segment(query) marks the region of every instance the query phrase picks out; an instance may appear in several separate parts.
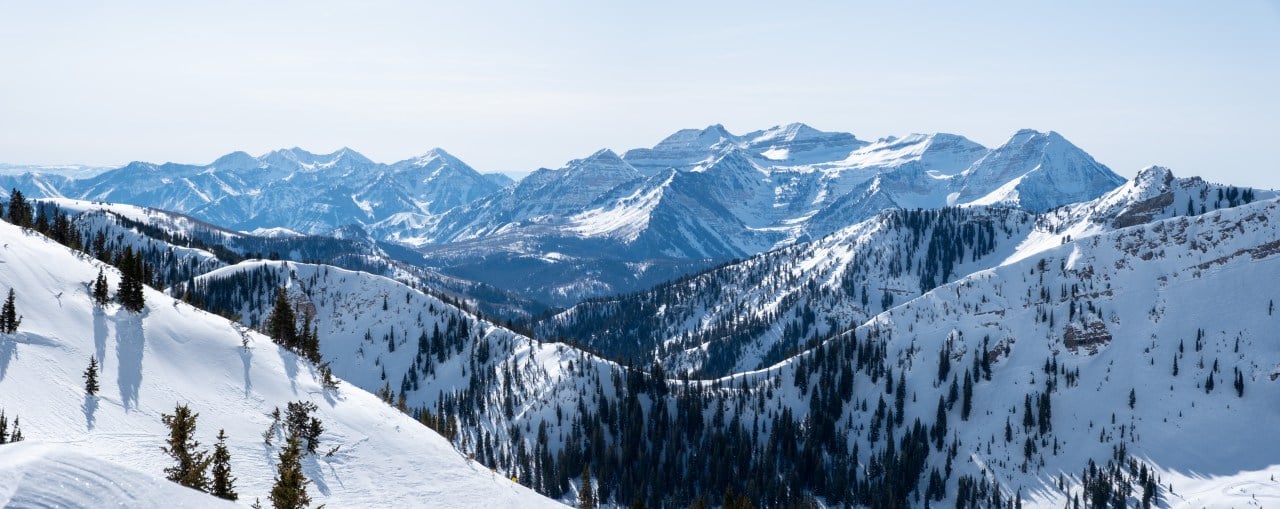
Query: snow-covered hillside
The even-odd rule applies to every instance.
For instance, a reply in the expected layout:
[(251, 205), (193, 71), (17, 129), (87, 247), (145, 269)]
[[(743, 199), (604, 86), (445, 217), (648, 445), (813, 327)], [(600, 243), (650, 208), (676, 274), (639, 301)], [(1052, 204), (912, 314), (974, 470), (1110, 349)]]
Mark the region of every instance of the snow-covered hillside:
[[(89, 285), (103, 265), (29, 231), (0, 222), (0, 288), (15, 290), (21, 324), (17, 333), (0, 335), (0, 407), (11, 417), (20, 416), (24, 434), (29, 441), (61, 444), (61, 449), (160, 475), (171, 460), (159, 450), (167, 433), (160, 416), (183, 403), (199, 414), (196, 438), (209, 447), (220, 428), (226, 430), (242, 503), (265, 497), (272, 481), (279, 442), (263, 443), (272, 410), (293, 401), (313, 401), (325, 429), (320, 439), (321, 452), (302, 460), (313, 500), (335, 506), (431, 505), (461, 507), (483, 505), (521, 507), (555, 504), (464, 458), (445, 439), (348, 383), (335, 390), (324, 389), (313, 366), (257, 333), (151, 290), (146, 290), (147, 309), (136, 315), (115, 305), (99, 308), (90, 299)], [(81, 376), (92, 356), (101, 362), (99, 396), (86, 397)], [(109, 267), (105, 270), (114, 289), (119, 273)], [(48, 475), (61, 476), (55, 467)]]

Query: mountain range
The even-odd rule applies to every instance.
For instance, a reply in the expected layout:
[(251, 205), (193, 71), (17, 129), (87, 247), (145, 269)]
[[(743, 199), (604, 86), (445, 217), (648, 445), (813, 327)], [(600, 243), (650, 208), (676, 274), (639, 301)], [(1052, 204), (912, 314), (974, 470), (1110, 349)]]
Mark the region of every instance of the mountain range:
[(32, 173), (0, 177), (4, 189), (17, 188), (32, 197), (60, 197), (133, 204), (180, 212), (231, 229), (285, 228), (300, 233), (330, 235), (353, 231), (372, 240), (398, 243), (420, 250), (435, 270), (496, 286), (551, 305), (568, 305), (586, 297), (640, 289), (718, 263), (828, 234), (888, 209), (974, 205), (1013, 206), (1036, 212), (1097, 197), (1125, 181), (1057, 133), (1021, 130), (999, 147), (987, 148), (958, 135), (940, 133), (863, 141), (851, 134), (821, 131), (802, 124), (791, 124), (735, 136), (720, 125), (678, 131), (652, 147), (628, 150), (621, 156), (607, 148), (557, 169), (538, 169), (514, 184), (479, 172), (439, 148), (396, 164), (378, 164), (347, 148), (319, 156), (294, 147), (254, 157), (237, 151), (206, 165), (133, 163), (78, 180), (55, 174)]
[[(204, 443), (224, 429), (244, 504), (269, 492), (284, 438), (272, 411), (310, 401), (322, 426), (319, 451), (301, 462), (313, 499), (333, 505), (544, 506), (600, 501), (602, 505), (812, 507), (1164, 507), (1245, 506), (1275, 496), (1276, 445), (1241, 439), (1279, 420), (1280, 347), (1268, 340), (1276, 322), (1274, 276), (1280, 276), (1280, 195), (1147, 168), (1126, 182), (1054, 133), (1021, 131), (993, 150), (954, 135), (918, 135), (872, 142), (793, 124), (737, 136), (719, 126), (679, 132), (652, 148), (598, 153), (504, 186), (490, 178), (454, 178), (466, 166), (439, 150), (415, 161), (382, 166), (347, 150), (321, 157), (290, 150), (257, 157), (233, 154), (208, 167), (135, 164), (83, 180), (28, 173), (8, 182), (41, 200), (22, 227), (0, 223), (0, 289), (13, 289), (21, 319), (0, 336), (0, 408), (32, 443), (0, 444), (0, 499), (4, 504), (90, 506), (102, 498), (145, 507), (162, 498), (194, 506), (219, 506), (219, 500), (163, 482), (164, 415), (181, 403), (200, 413), (197, 434)], [(131, 260), (141, 260), (145, 303), (138, 312), (93, 292), (98, 271), (120, 292)], [(111, 194), (193, 208), (216, 181), (232, 190), (190, 212), (104, 201)], [(299, 223), (272, 223), (274, 199), (291, 195)], [(302, 352), (279, 327), (289, 315), (315, 353)], [(430, 193), (480, 183), (495, 187), (468, 199)], [(87, 395), (83, 378), (90, 356), (99, 364), (100, 392)], [(264, 223), (229, 223), (238, 202)], [(538, 313), (528, 295), (571, 305)], [(368, 184), (343, 191), (343, 180)]]

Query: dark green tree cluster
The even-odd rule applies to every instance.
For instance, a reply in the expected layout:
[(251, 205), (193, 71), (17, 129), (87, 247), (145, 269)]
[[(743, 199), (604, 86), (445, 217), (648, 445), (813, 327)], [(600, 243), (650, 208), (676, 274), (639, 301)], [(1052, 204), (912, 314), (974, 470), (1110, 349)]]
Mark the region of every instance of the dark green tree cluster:
[(89, 364), (82, 376), (85, 380), (85, 391), (87, 395), (92, 396), (96, 395), (100, 388), (97, 377), (99, 369), (99, 365), (95, 356), (91, 356)]
[(121, 275), (117, 288), (117, 300), (125, 309), (135, 313), (141, 312), (145, 306), (145, 301), (143, 288), (146, 280), (147, 269), (142, 259), (134, 254), (132, 247), (126, 246), (114, 264), (119, 268)]
[(276, 289), (271, 311), (265, 323), (265, 333), (280, 345), (314, 362), (320, 362), (318, 330), (312, 323), (312, 317), (310, 313), (304, 313), (303, 325), (299, 328), (297, 314), (284, 286)]
[(110, 292), (109, 285), (102, 269), (100, 269), (96, 277), (92, 287), (92, 297), (95, 303), (99, 306), (104, 306), (110, 303)]
[(207, 473), (211, 460), (207, 452), (200, 449), (199, 444), (194, 438), (198, 413), (192, 412), (188, 406), (180, 404), (176, 406), (173, 414), (162, 414), (162, 421), (169, 429), (169, 436), (166, 441), (167, 445), (161, 448), (164, 452), (172, 457), (176, 464), (164, 470), (169, 480), (190, 488), (202, 491), (208, 491), (209, 479)]
[(21, 227), (30, 228), (34, 226), (34, 214), (32, 206), (26, 199), (23, 193), (15, 188), (11, 190), (7, 213), (4, 218), (10, 223)]
[(2, 307), (0, 307), (0, 333), (9, 334), (17, 332), (23, 318), (17, 314), (16, 307), (16, 296), (14, 290), (10, 288), (6, 299)]
[(320, 435), (324, 432), (322, 421), (313, 414), (319, 409), (315, 403), (308, 401), (288, 402), (284, 419), (285, 429), (289, 436), (295, 436), (303, 440), (307, 453), (314, 454), (318, 448)]
[(217, 497), (234, 501), (238, 499), (238, 494), (235, 489), (236, 478), (231, 474), (230, 463), (231, 457), (227, 447), (225, 430), (220, 429), (211, 459), (211, 467), (212, 479), (209, 493)]
[[(199, 414), (194, 412), (186, 405), (175, 405), (174, 414), (162, 414), (162, 421), (169, 429), (169, 436), (161, 449), (173, 458), (174, 464), (165, 469), (167, 479), (176, 483), (229, 500), (236, 500), (238, 496), (234, 487), (235, 478), (231, 476), (229, 452), (225, 446), (225, 430), (219, 430), (218, 441), (213, 454), (201, 449), (199, 442), (194, 439)], [(208, 477), (211, 469), (214, 478)]]
[(302, 438), (296, 435), (290, 435), (287, 440), (286, 445), (279, 453), (277, 471), (274, 484), (270, 492), (269, 498), (275, 509), (301, 509), (309, 506), (311, 501), (305, 487), (310, 482), (303, 473), (301, 464), (302, 450)]
[(8, 443), (19, 442), (25, 440), (20, 425), (20, 418), (15, 416), (11, 425), (3, 409), (0, 409), (0, 445)]

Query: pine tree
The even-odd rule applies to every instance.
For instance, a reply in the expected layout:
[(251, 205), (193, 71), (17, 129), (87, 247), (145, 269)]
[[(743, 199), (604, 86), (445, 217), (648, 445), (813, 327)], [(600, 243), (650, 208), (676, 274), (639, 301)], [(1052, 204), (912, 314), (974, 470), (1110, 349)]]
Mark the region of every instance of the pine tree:
[(131, 247), (126, 246), (116, 265), (121, 270), (121, 276), (117, 291), (117, 298), (124, 308), (134, 313), (141, 312), (145, 306), (143, 283), (146, 271), (140, 255), (135, 256)]
[(0, 311), (0, 333), (11, 334), (16, 332), (23, 317), (17, 315), (16, 308), (16, 299), (14, 289), (9, 290), (8, 296)]
[(100, 269), (93, 286), (92, 295), (94, 302), (100, 306), (104, 306), (111, 301), (110, 300), (109, 286), (103, 271), (104, 270)]
[(967, 421), (972, 409), (973, 385), (973, 381), (970, 373), (966, 371), (962, 390), (961, 411), (961, 419)]
[(22, 192), (15, 188), (11, 191), (7, 221), (18, 226), (30, 228), (32, 225), (32, 217), (33, 213), (31, 205), (27, 202)]
[(226, 438), (225, 431), (220, 429), (212, 457), (211, 469), (213, 477), (210, 494), (228, 500), (238, 500), (238, 495), (234, 486), (236, 478), (231, 475), (230, 464), (230, 454), (225, 442)]
[(10, 443), (16, 443), (25, 440), (20, 427), (20, 418), (15, 416), (13, 423), (13, 430), (10, 435), (9, 440)]
[(295, 312), (289, 302), (285, 289), (281, 286), (276, 293), (272, 310), (266, 323), (267, 335), (284, 347), (291, 350), (296, 350), (298, 346), (298, 335)]
[(296, 435), (290, 435), (287, 442), (287, 446), (279, 452), (279, 463), (274, 485), (270, 493), (269, 497), (275, 509), (299, 509), (307, 507), (311, 501), (306, 491), (306, 485), (310, 482), (303, 473), (300, 461), (301, 457), (301, 438)]
[(1135, 408), (1136, 400), (1136, 394), (1135, 389), (1131, 388), (1128, 398), (1128, 404), (1131, 409)]
[(95, 356), (91, 356), (89, 366), (82, 375), (85, 380), (85, 390), (88, 395), (93, 396), (99, 391), (99, 384), (97, 378), (97, 374), (99, 367)]
[(579, 491), (578, 505), (580, 509), (591, 509), (595, 508), (597, 504), (595, 494), (592, 485), (590, 466), (588, 463), (584, 463), (584, 468), (582, 476), (582, 487)]
[(201, 491), (207, 491), (209, 483), (207, 472), (211, 460), (206, 451), (199, 450), (199, 443), (193, 438), (199, 413), (194, 413), (185, 405), (176, 405), (174, 415), (162, 414), (162, 421), (170, 430), (167, 446), (161, 449), (175, 460), (175, 465), (165, 469), (167, 477), (170, 481)]

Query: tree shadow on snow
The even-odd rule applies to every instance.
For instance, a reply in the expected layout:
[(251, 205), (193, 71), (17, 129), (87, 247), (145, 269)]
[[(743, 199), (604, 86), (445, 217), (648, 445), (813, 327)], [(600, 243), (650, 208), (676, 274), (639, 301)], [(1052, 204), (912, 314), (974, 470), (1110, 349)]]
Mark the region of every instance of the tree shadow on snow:
[(95, 351), (100, 368), (104, 368), (108, 330), (106, 316), (101, 307), (95, 306), (93, 314), (93, 324)]
[[(317, 459), (317, 454), (306, 454), (305, 451), (301, 462), (304, 473), (311, 481), (313, 486), (324, 496), (328, 496), (332, 493), (326, 481), (324, 471)], [(339, 486), (343, 485), (339, 479), (338, 479)]]
[(137, 409), (139, 390), (142, 378), (142, 363), (145, 340), (141, 315), (122, 311), (122, 315), (116, 315), (116, 333), (118, 372), (117, 384), (120, 392), (122, 405), (127, 411), (132, 403), (132, 408)]
[(95, 413), (98, 407), (98, 397), (86, 394), (82, 407), (85, 417), (87, 430), (91, 431), (94, 429), (95, 421)]
[(0, 381), (4, 380), (6, 376), (8, 368), (12, 358), (16, 356), (16, 341), (12, 338), (0, 334)]
[(247, 348), (240, 348), (240, 355), (242, 360), (243, 368), (244, 394), (247, 399), (249, 397), (252, 387), (252, 383), (250, 375), (250, 370), (253, 356), (251, 351)]
[(17, 332), (13, 334), (0, 334), (0, 381), (4, 380), (7, 374), (8, 368), (11, 362), (17, 355), (17, 344), (21, 343), (25, 344), (41, 346), (57, 346), (57, 343), (42, 336), (23, 332)]
[(285, 348), (277, 346), (280, 352), (282, 363), (290, 383), (291, 390), (294, 395), (298, 394), (297, 386), (298, 364), (299, 360), (297, 356), (286, 350)]

